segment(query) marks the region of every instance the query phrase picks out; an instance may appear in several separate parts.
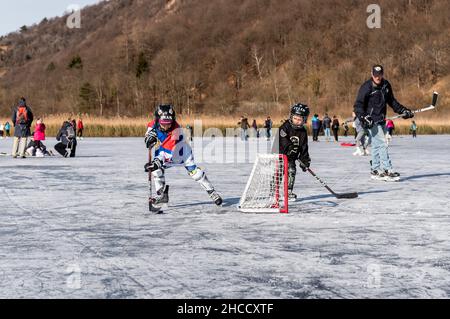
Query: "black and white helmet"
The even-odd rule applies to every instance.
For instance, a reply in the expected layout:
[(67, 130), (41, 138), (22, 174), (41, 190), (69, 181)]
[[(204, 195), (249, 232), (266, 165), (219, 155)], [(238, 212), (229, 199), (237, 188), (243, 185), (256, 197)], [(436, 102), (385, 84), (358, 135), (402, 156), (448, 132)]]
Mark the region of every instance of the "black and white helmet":
[(156, 119), (160, 124), (167, 125), (171, 124), (176, 121), (176, 114), (173, 105), (167, 104), (163, 105), (159, 105), (155, 113), (155, 117)]
[[(308, 106), (305, 104), (298, 103), (294, 105), (293, 105), (291, 109), (290, 120), (290, 122), (293, 127), (300, 128), (305, 124), (307, 123), (307, 120), (310, 114), (310, 110)], [(303, 117), (304, 121), (304, 124), (300, 126), (294, 125), (292, 120), (293, 118), (293, 116), (298, 116)]]

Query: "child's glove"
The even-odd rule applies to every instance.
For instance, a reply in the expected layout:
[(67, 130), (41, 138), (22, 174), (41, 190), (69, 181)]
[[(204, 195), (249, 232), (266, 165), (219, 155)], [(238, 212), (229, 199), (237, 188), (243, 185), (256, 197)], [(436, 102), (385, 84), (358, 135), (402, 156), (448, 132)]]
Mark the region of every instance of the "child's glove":
[(307, 172), (310, 167), (310, 162), (312, 161), (308, 160), (303, 160), (305, 161), (299, 161), (300, 168), (304, 171), (302, 172)]
[(163, 162), (159, 159), (158, 158), (154, 160), (152, 161), (154, 162), (148, 163), (144, 166), (145, 170), (145, 172), (153, 172), (163, 168)]
[(157, 133), (155, 130), (152, 130), (146, 135), (145, 139), (145, 143), (147, 148), (150, 149), (154, 147), (157, 143), (158, 140)]

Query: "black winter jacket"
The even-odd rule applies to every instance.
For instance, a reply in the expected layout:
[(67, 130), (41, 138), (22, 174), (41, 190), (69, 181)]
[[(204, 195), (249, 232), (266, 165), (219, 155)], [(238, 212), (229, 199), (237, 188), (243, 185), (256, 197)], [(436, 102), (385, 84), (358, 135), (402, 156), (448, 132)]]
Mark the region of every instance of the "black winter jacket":
[(363, 84), (360, 89), (354, 106), (354, 110), (358, 118), (362, 119), (367, 116), (370, 115), (375, 123), (382, 123), (386, 121), (387, 105), (389, 105), (397, 114), (403, 114), (407, 108), (405, 107), (396, 100), (390, 83), (384, 79), (380, 86), (376, 86), (371, 79)]
[(308, 145), (308, 138), (307, 131), (305, 127), (299, 128), (294, 128), (288, 119), (279, 129), (278, 135), (275, 140), (273, 152), (275, 153), (287, 155), (290, 146), (294, 144), (293, 141), (294, 138), (298, 138), (299, 144), (298, 152), (288, 157), (289, 161), (294, 161), (298, 159), (304, 163), (310, 163), (311, 161), (309, 154)]

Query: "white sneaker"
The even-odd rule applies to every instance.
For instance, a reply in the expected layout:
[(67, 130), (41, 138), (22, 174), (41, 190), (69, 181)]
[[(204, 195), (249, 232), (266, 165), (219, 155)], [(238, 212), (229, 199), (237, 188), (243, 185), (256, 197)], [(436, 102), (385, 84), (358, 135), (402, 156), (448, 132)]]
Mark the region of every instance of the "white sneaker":
[(35, 157), (36, 156), (38, 158), (43, 158), (44, 157), (44, 153), (40, 150), (37, 150), (36, 153)]
[(362, 156), (363, 154), (363, 153), (360, 148), (357, 148), (355, 152), (354, 151), (353, 156)]

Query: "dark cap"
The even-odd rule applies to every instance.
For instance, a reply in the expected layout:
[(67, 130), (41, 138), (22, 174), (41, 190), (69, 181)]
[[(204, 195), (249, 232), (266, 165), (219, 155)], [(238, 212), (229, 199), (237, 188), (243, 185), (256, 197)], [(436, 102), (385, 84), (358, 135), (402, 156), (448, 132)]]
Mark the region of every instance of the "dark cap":
[(379, 65), (374, 65), (372, 69), (372, 74), (373, 76), (377, 76), (384, 75), (384, 70), (383, 66)]

